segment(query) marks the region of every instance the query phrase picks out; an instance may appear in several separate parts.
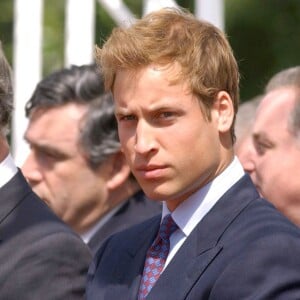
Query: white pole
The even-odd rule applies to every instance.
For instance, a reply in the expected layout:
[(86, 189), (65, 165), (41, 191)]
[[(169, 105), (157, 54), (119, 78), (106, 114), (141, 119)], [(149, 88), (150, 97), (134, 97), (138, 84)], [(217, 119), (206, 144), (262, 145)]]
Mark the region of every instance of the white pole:
[(143, 0), (143, 15), (144, 15), (150, 12), (157, 10), (161, 8), (168, 7), (177, 7), (176, 1), (172, 0)]
[(119, 27), (120, 26), (125, 27), (131, 24), (135, 21), (135, 17), (134, 16), (128, 8), (123, 2), (122, 0), (98, 0), (99, 4), (103, 6), (103, 7), (109, 14)]
[(224, 30), (224, 0), (195, 0), (195, 14), (198, 19), (202, 19), (207, 21), (213, 24), (222, 30)]
[(25, 116), (25, 104), (30, 97), (38, 81), (40, 80), (42, 71), (42, 42), (43, 0), (14, 0), (14, 44), (13, 59), (14, 81), (14, 104), (15, 108), (13, 113), (12, 126), (12, 153), (18, 166), (21, 166), (30, 150), (23, 138), (24, 132), (27, 126), (27, 119)]
[(66, 7), (66, 15), (65, 30), (66, 34), (65, 43), (65, 66), (69, 66), (72, 64), (77, 65), (88, 64), (93, 62), (94, 41), (95, 33), (95, 0), (67, 0)]

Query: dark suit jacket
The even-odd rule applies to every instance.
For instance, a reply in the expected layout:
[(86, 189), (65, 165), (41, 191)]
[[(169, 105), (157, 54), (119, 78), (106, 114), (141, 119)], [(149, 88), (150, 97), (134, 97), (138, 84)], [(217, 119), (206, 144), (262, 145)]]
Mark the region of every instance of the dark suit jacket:
[(0, 190), (0, 299), (7, 300), (59, 300), (84, 299), (86, 275), (91, 256), (89, 249), (76, 234), (75, 234), (51, 212), (49, 208), (34, 194), (20, 171)]
[[(236, 300), (247, 299), (251, 300), (300, 299), (300, 231), (284, 217), (270, 204), (259, 196), (249, 177), (246, 175), (228, 191), (223, 196), (212, 209), (195, 228), (162, 274), (148, 295), (148, 300), (179, 300), (183, 299), (194, 300)], [(160, 219), (156, 217), (110, 238), (99, 251), (89, 270), (87, 292), (88, 300), (96, 299), (119, 300), (136, 299), (144, 264), (146, 251), (152, 242), (158, 230)]]
[(95, 253), (100, 247), (105, 239), (111, 235), (115, 233), (123, 230), (133, 225), (141, 222), (152, 217), (161, 213), (161, 203), (157, 201), (152, 201), (146, 198), (145, 194), (141, 191), (140, 191), (134, 195), (126, 201), (126, 202), (111, 218), (104, 226), (99, 229), (88, 243), (93, 253)]

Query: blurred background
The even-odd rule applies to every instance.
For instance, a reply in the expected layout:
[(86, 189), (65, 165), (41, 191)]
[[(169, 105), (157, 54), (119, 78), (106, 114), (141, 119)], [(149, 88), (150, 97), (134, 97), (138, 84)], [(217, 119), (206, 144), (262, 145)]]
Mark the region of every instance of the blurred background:
[[(226, 32), (239, 64), (241, 75), (241, 101), (244, 102), (261, 93), (264, 85), (271, 75), (284, 68), (299, 64), (300, 60), (300, 0), (223, 0), (224, 26), (223, 30)], [(64, 67), (65, 27), (65, 0), (44, 0), (43, 8), (42, 45), (42, 76), (46, 75), (57, 69)], [(5, 52), (14, 69), (13, 53), (14, 47), (14, 39), (13, 35), (15, 23), (14, 0), (0, 0), (0, 37)], [(95, 23), (94, 40), (96, 44), (101, 45), (116, 24), (102, 5), (96, 1), (95, 12), (96, 16)], [(143, 15), (143, 0), (122, 0), (136, 17)], [(196, 0), (176, 0), (177, 4), (194, 12)], [(35, 57), (28, 57), (30, 61)], [(31, 70), (27, 70), (29, 77)], [(31, 13), (29, 8), (27, 14)], [(110, 0), (113, 2), (118, 0)]]

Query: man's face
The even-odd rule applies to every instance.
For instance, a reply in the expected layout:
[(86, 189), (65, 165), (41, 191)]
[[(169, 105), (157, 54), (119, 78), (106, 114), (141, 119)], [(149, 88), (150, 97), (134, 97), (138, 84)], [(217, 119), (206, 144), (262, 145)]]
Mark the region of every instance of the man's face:
[[(55, 108), (34, 110), (30, 117), (28, 128), (25, 133), (25, 137), (31, 148), (30, 153), (22, 169), (25, 176), (28, 180), (33, 189), (51, 208), (56, 214), (77, 231), (81, 232), (92, 221), (90, 218), (98, 217), (105, 204), (99, 206), (99, 199), (106, 200), (105, 177), (101, 175), (102, 170), (96, 170), (91, 169), (86, 159), (80, 150), (78, 143), (80, 121), (86, 110), (85, 106), (72, 103)], [(94, 216), (87, 217), (89, 214)]]
[(291, 219), (300, 225), (300, 187), (299, 183), (300, 177), (300, 144), (290, 131), (288, 121), (290, 114), (294, 107), (296, 95), (295, 89), (290, 88), (281, 88), (268, 93), (263, 99), (258, 109), (253, 129), (253, 149), (249, 155), (248, 161), (245, 164), (245, 170), (249, 172), (260, 193)]
[(134, 175), (149, 198), (160, 200), (166, 200), (170, 210), (174, 210), (178, 205), (193, 193), (215, 177), (223, 169), (226, 164), (220, 143), (219, 134), (220, 117), (218, 108), (213, 107), (211, 111), (211, 121), (207, 121), (202, 112), (198, 99), (188, 91), (186, 83), (170, 83), (170, 79), (178, 70), (176, 65), (166, 68), (150, 65), (134, 73), (130, 71), (119, 71), (116, 77), (113, 90), (116, 107), (116, 115), (118, 122), (119, 135), (123, 151)]

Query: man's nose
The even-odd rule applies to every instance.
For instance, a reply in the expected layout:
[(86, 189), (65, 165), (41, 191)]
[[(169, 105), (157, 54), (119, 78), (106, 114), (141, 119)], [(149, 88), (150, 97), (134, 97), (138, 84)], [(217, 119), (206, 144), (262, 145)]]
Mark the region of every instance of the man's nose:
[(28, 155), (21, 169), (24, 175), (30, 184), (32, 185), (37, 182), (39, 182), (42, 178), (42, 176), (37, 162), (34, 154), (32, 150)]
[(141, 154), (145, 154), (151, 152), (157, 148), (157, 145), (155, 137), (155, 131), (153, 127), (145, 121), (144, 120), (140, 120), (137, 125), (136, 129), (135, 140), (135, 151)]

